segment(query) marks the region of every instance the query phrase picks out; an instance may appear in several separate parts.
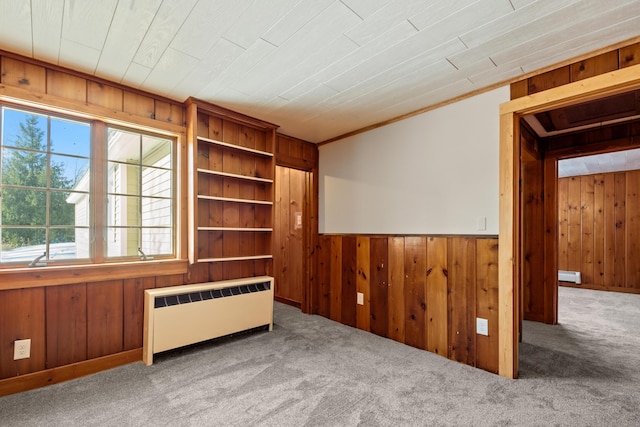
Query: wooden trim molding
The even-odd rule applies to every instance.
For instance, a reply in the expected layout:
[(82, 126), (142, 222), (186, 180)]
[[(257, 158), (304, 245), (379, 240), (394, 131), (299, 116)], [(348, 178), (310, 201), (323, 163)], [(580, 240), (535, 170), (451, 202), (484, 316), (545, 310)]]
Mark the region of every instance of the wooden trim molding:
[(97, 265), (81, 265), (0, 270), (0, 291), (12, 289), (31, 288), (64, 285), (89, 282), (96, 282), (119, 279), (130, 279), (154, 276), (161, 276), (187, 273), (187, 260), (175, 260), (120, 263), (108, 263)]
[(142, 361), (142, 348), (135, 349), (110, 355), (37, 372), (0, 380), (0, 397), (22, 392), (71, 380), (131, 363)]

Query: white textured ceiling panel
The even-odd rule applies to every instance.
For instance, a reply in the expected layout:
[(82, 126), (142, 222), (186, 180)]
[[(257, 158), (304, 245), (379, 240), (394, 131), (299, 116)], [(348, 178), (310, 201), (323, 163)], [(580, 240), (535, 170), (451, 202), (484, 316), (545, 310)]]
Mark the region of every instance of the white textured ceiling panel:
[(71, 68), (180, 101), (192, 96), (279, 124), (283, 132), (315, 143), (519, 77), (527, 73), (640, 35), (640, 0), (347, 0), (3, 0), (0, 4), (0, 49)]

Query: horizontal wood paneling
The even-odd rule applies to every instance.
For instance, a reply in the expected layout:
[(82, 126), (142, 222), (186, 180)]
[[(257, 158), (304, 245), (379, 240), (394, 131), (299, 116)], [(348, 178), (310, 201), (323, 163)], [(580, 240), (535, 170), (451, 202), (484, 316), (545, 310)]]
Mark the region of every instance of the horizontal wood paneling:
[(185, 107), (180, 103), (108, 82), (73, 71), (50, 65), (15, 55), (4, 54), (0, 56), (0, 62), (1, 74), (0, 83), (12, 87), (20, 88), (30, 92), (50, 95), (63, 99), (78, 102), (89, 106), (93, 105), (109, 109), (115, 112), (126, 113), (131, 116), (130, 120), (135, 123), (135, 117), (141, 117), (167, 123), (171, 123), (181, 126), (185, 124)]
[(582, 287), (596, 289), (635, 293), (640, 293), (640, 182), (640, 170), (560, 178), (558, 182), (559, 254), (559, 270), (580, 271), (582, 280)]
[[(498, 273), (497, 264), (498, 238), (406, 236), (321, 235), (318, 241), (317, 252), (318, 283), (313, 292), (318, 303), (316, 313), (353, 326), (492, 372), (498, 372)], [(475, 332), (475, 316), (489, 319), (489, 336), (477, 336)], [(357, 306), (356, 292), (364, 292), (366, 306)], [(361, 318), (365, 312), (370, 316), (368, 323)], [(365, 281), (366, 270), (370, 273)], [(356, 286), (351, 283), (355, 278)]]
[(607, 52), (555, 69), (546, 72), (515, 83), (511, 83), (511, 99), (514, 99), (549, 89), (580, 80), (599, 75), (612, 71), (630, 66), (640, 63), (640, 42), (632, 45), (624, 47)]

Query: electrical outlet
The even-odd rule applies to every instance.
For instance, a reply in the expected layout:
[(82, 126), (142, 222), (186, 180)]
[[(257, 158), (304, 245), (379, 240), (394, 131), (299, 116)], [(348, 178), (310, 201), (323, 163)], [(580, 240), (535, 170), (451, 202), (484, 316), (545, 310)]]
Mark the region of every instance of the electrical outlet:
[(14, 343), (14, 360), (30, 358), (31, 339), (25, 339), (21, 340), (16, 340)]
[(476, 320), (476, 330), (477, 334), (488, 336), (488, 319), (478, 318)]
[(360, 305), (364, 305), (364, 294), (360, 292), (358, 292), (357, 295), (357, 304)]

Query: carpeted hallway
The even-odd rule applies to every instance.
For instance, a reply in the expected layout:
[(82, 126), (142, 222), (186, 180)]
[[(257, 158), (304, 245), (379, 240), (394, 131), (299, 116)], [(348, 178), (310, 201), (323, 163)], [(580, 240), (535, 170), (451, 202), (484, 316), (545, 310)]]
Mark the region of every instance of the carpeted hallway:
[(99, 426), (201, 425), (218, 426), (312, 426), (489, 425), (640, 426), (640, 296), (560, 288), (560, 325), (555, 327), (525, 322), (520, 361), (521, 380), (509, 380), (315, 316), (307, 316), (288, 306), (276, 304), (274, 331), (253, 333), (158, 356), (152, 367), (136, 363), (77, 380), (0, 399), (0, 426), (94, 425)]

